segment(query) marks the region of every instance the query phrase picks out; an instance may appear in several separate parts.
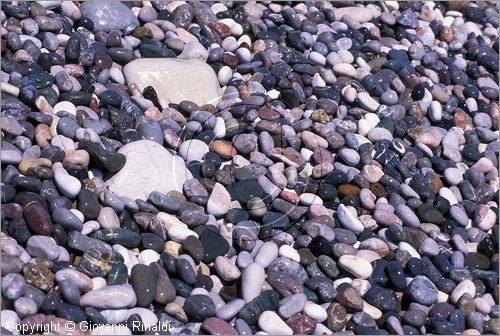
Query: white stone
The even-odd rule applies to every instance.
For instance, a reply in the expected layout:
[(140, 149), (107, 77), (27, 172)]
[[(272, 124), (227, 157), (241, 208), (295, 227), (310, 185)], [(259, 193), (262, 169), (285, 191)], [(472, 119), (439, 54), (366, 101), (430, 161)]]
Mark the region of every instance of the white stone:
[(12, 310), (3, 309), (0, 314), (1, 318), (0, 320), (1, 322), (1, 327), (12, 332), (13, 335), (19, 335), (19, 331), (16, 330), (16, 326), (19, 326), (20, 320), (20, 319), (16, 312)]
[(247, 304), (261, 293), (265, 278), (265, 273), (264, 269), (261, 264), (256, 263), (252, 263), (246, 267), (243, 271), (242, 276), (242, 297)]
[(227, 257), (219, 256), (215, 258), (215, 267), (217, 271), (217, 272), (221, 277), (223, 279), (226, 281), (232, 281), (239, 278), (241, 276), (241, 272), (240, 271), (235, 265), (231, 263)]
[(473, 298), (475, 297), (476, 293), (476, 288), (473, 282), (472, 281), (467, 279), (460, 282), (452, 292), (450, 297), (451, 301), (453, 304), (457, 303), (461, 296), (466, 293), (470, 294)]
[(159, 253), (151, 249), (146, 249), (141, 252), (138, 257), (138, 262), (141, 264), (149, 265), (159, 260), (161, 258), (160, 257)]
[(125, 79), (123, 74), (121, 70), (115, 67), (112, 67), (110, 70), (110, 77), (116, 82), (120, 84), (125, 84)]
[(66, 196), (70, 198), (73, 198), (77, 196), (81, 189), (81, 182), (76, 178), (68, 174), (60, 173), (54, 175), (54, 180), (55, 184), (60, 191)]
[(211, 214), (217, 217), (220, 217), (224, 215), (229, 211), (231, 203), (231, 197), (229, 193), (225, 187), (221, 184), (217, 182), (214, 187), (210, 196), (207, 202), (207, 210), (208, 214)]
[(218, 79), (221, 85), (226, 85), (232, 77), (233, 73), (232, 69), (228, 66), (224, 66), (219, 70), (218, 75)]
[(332, 335), (333, 333), (328, 327), (321, 323), (316, 323), (316, 326), (313, 332), (313, 335)]
[(171, 239), (175, 241), (180, 242), (184, 241), (187, 237), (191, 235), (196, 237), (197, 239), (199, 235), (195, 232), (191, 230), (186, 227), (176, 226), (172, 226), (172, 227), (168, 229), (168, 235)]
[(53, 107), (53, 113), (56, 114), (56, 113), (61, 111), (65, 111), (73, 115), (74, 116), (76, 116), (76, 108), (74, 104), (68, 101), (62, 101), (58, 103)]
[(352, 16), (357, 23), (362, 23), (370, 21), (373, 17), (373, 13), (369, 8), (361, 7), (343, 7), (341, 8), (336, 8), (333, 10), (335, 15), (335, 20), (337, 21), (341, 21), (343, 16), (346, 15)]
[(106, 287), (106, 279), (105, 279), (101, 277), (96, 277), (91, 279), (93, 284), (92, 290), (97, 290)]
[(179, 59), (188, 60), (197, 60), (203, 62), (207, 60), (209, 53), (201, 43), (196, 41), (197, 42), (190, 42), (186, 44), (185, 44), (184, 48), (182, 52), (178, 57)]
[(417, 250), (412, 246), (409, 244), (405, 242), (400, 242), (398, 246), (399, 249), (404, 251), (408, 252), (411, 256), (412, 257), (420, 259), (421, 257)]
[(269, 311), (265, 311), (259, 316), (258, 323), (259, 326), (262, 330), (271, 335), (293, 335), (293, 331), (279, 316), (279, 315), (272, 311), (267, 310)]
[(97, 220), (102, 228), (106, 229), (119, 228), (120, 226), (120, 222), (118, 217), (116, 213), (113, 208), (109, 207), (102, 207), (98, 216)]
[(376, 111), (380, 104), (374, 99), (371, 96), (368, 92), (359, 92), (357, 98), (361, 106), (362, 107), (372, 112)]
[(101, 310), (100, 312), (106, 320), (108, 324), (117, 324), (122, 322), (125, 321), (128, 309), (110, 309), (108, 310)]
[(373, 269), (372, 265), (366, 260), (358, 256), (350, 255), (344, 255), (339, 258), (339, 265), (344, 269), (358, 278), (362, 279), (366, 279), (372, 275)]
[(323, 204), (323, 200), (318, 196), (312, 193), (302, 193), (300, 196), (300, 202), (305, 205), (320, 204), (320, 205)]
[(333, 72), (337, 75), (352, 77), (355, 77), (356, 75), (356, 69), (351, 64), (345, 63), (340, 63), (342, 64), (337, 64), (333, 66)]
[(278, 256), (279, 252), (278, 246), (274, 242), (270, 241), (263, 243), (260, 247), (254, 259), (255, 262), (261, 265), (265, 268), (269, 266)]
[(449, 188), (444, 187), (439, 190), (439, 196), (440, 196), (448, 200), (450, 204), (451, 205), (458, 204), (458, 201), (454, 194)]
[(95, 308), (106, 309), (118, 309), (128, 307), (134, 307), (137, 301), (135, 293), (131, 285), (116, 285), (108, 286), (104, 288), (96, 290), (93, 290), (83, 295), (80, 299), (80, 306), (91, 306)]
[(224, 137), (226, 133), (226, 128), (224, 119), (221, 117), (216, 117), (215, 120), (215, 125), (213, 130), (215, 134), (215, 138), (218, 139), (220, 139)]
[(346, 206), (342, 204), (341, 203), (338, 207), (337, 212), (339, 221), (345, 228), (357, 233), (364, 231), (364, 227), (360, 220), (348, 210)]
[(194, 160), (199, 161), (203, 161), (203, 157), (209, 150), (208, 145), (204, 142), (200, 140), (196, 139), (191, 139), (182, 143), (179, 148), (178, 153), (187, 163)]
[(217, 76), (214, 71), (208, 64), (195, 60), (182, 60), (170, 58), (144, 58), (137, 59), (129, 63), (123, 68), (123, 72), (127, 80), (129, 87), (133, 82), (141, 92), (148, 86), (154, 87), (160, 99), (167, 100), (172, 103), (180, 103), (181, 101), (188, 100), (192, 101), (199, 105), (210, 103), (216, 105), (221, 94)]
[(285, 244), (279, 248), (279, 256), (284, 256), (294, 260), (298, 262), (300, 262), (300, 256), (296, 249), (289, 245)]
[(159, 212), (157, 215), (158, 219), (160, 219), (165, 227), (169, 229), (174, 226), (177, 226), (187, 228), (187, 225), (179, 220), (176, 216), (163, 212)]
[(163, 147), (155, 142), (147, 140), (139, 140), (141, 141), (132, 142), (120, 148), (118, 152), (125, 155), (127, 159), (124, 167), (108, 181), (106, 183), (109, 190), (119, 197), (128, 197), (132, 199), (138, 199), (147, 200), (149, 195), (153, 191), (158, 191), (163, 193), (167, 193), (172, 190), (182, 192), (183, 185), (186, 180), (192, 178), (192, 175), (186, 167), (184, 162), (181, 157), (172, 155)]
[(305, 305), (303, 309), (303, 313), (308, 316), (312, 318), (318, 322), (322, 322), (326, 320), (328, 316), (328, 315), (325, 309), (319, 305), (312, 302), (308, 301)]

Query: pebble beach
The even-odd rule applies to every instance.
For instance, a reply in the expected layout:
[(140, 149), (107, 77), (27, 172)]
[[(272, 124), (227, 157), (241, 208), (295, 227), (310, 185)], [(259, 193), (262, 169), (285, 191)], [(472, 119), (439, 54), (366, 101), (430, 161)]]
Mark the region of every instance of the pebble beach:
[(0, 237), (1, 335), (38, 334), (63, 335), (475, 335), (500, 334), (499, 313), (499, 5), (497, 1), (252, 1), (151, 1), (2, 1), (0, 15), (1, 232)]

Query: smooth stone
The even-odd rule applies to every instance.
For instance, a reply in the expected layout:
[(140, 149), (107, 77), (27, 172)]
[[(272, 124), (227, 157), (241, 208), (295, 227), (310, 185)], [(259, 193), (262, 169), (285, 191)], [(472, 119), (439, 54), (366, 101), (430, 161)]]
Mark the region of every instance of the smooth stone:
[(78, 209), (84, 214), (85, 218), (90, 219), (94, 219), (98, 218), (100, 212), (100, 208), (98, 200), (92, 192), (86, 189), (82, 189), (78, 196)]
[(185, 283), (189, 285), (193, 285), (195, 283), (196, 279), (196, 273), (193, 267), (189, 261), (185, 258), (180, 258), (177, 260), (176, 267), (176, 271), (180, 279)]
[(155, 275), (151, 270), (150, 266), (140, 264), (132, 266), (131, 281), (132, 286), (136, 294), (137, 300), (137, 305), (140, 307), (148, 307), (153, 302), (155, 294), (156, 288), (156, 279)]
[(326, 323), (328, 328), (331, 332), (338, 332), (344, 329), (344, 328), (347, 323), (347, 313), (345, 308), (341, 304), (334, 302), (329, 305), (327, 309), (327, 313), (328, 315)]
[(133, 248), (139, 245), (141, 240), (141, 236), (133, 231), (118, 227), (108, 228), (96, 231), (92, 235), (93, 238), (96, 238), (111, 244), (119, 244), (123, 246)]
[(206, 49), (201, 43), (193, 41), (185, 44), (182, 52), (178, 57), (178, 59), (187, 60), (196, 60), (201, 62), (205, 62), (207, 59), (209, 55), (208, 51)]
[(267, 268), (278, 256), (278, 251), (279, 253), (278, 246), (273, 242), (265, 242), (259, 249), (257, 253), (254, 258), (254, 261), (259, 264), (263, 266), (261, 267)]
[(85, 293), (93, 289), (93, 284), (92, 279), (83, 273), (79, 271), (70, 268), (66, 268), (56, 272), (55, 277), (57, 281), (69, 280), (75, 284), (79, 290)]
[(261, 264), (256, 263), (252, 263), (245, 268), (242, 273), (242, 298), (248, 303), (257, 297), (261, 293), (265, 278), (265, 273), (264, 269)]
[(426, 238), (420, 245), (418, 249), (418, 251), (421, 255), (425, 255), (433, 257), (438, 255), (439, 253), (439, 247), (435, 240), (431, 238)]
[(87, 237), (79, 232), (73, 231), (68, 234), (68, 246), (79, 251), (84, 252), (90, 249), (96, 249), (102, 251), (107, 251), (111, 250), (111, 246), (108, 244), (98, 239)]
[(202, 327), (205, 330), (210, 334), (213, 335), (238, 335), (238, 333), (235, 328), (233, 328), (230, 324), (223, 320), (219, 318), (214, 317), (210, 317), (204, 321)]
[(159, 262), (155, 262), (150, 265), (156, 277), (155, 301), (162, 304), (166, 304), (175, 301), (176, 292), (175, 288), (171, 280), (166, 271)]
[(230, 262), (228, 258), (220, 256), (218, 256), (215, 260), (215, 268), (223, 280), (228, 281), (232, 281), (239, 278), (241, 274), (240, 270), (234, 265)]
[[(184, 162), (181, 157), (175, 156), (169, 153), (166, 149), (155, 142), (147, 140), (140, 140), (128, 144), (120, 148), (119, 153), (125, 155), (126, 159), (125, 166), (116, 174), (110, 179), (106, 183), (109, 190), (119, 197), (127, 197), (133, 199), (147, 200), (150, 193), (154, 191), (158, 191), (166, 194), (172, 190), (182, 191), (184, 182), (193, 177), (187, 169)], [(171, 172), (168, 176), (164, 174), (165, 169)], [(140, 183), (134, 183), (131, 181), (137, 181)]]
[(80, 191), (82, 186), (80, 181), (77, 178), (67, 174), (61, 173), (56, 173), (54, 178), (54, 182), (58, 189), (66, 196), (70, 198), (75, 198)]
[(119, 219), (113, 208), (108, 207), (105, 207), (101, 208), (100, 213), (97, 219), (102, 229), (108, 229), (119, 228), (120, 224)]
[(119, 285), (107, 286), (101, 289), (91, 291), (83, 295), (80, 299), (80, 306), (89, 306), (100, 309), (119, 309), (136, 306), (137, 301), (137, 297), (131, 285), (125, 284), (127, 285)]
[(183, 308), (187, 315), (191, 318), (193, 322), (204, 322), (207, 318), (215, 316), (216, 312), (216, 308), (215, 305), (210, 297), (206, 295), (195, 294), (190, 296), (186, 299), (184, 303)]
[(462, 296), (462, 295), (466, 293), (470, 295), (471, 297), (475, 297), (476, 293), (476, 286), (471, 280), (467, 279), (459, 283), (455, 288), (451, 294), (450, 297), (452, 303), (457, 303)]
[(238, 314), (240, 310), (244, 307), (246, 303), (243, 299), (235, 299), (227, 303), (219, 309), (217, 311), (216, 316), (221, 319), (228, 321), (230, 320)]
[(207, 210), (208, 214), (211, 214), (217, 217), (223, 216), (229, 211), (231, 204), (231, 197), (228, 191), (223, 185), (219, 183), (215, 183), (210, 196), (207, 202)]
[(366, 260), (360, 257), (351, 255), (342, 255), (338, 261), (340, 266), (347, 271), (356, 277), (362, 279), (366, 279), (370, 277), (373, 271), (372, 265)]
[(344, 204), (340, 204), (338, 207), (337, 211), (339, 222), (347, 229), (353, 232), (357, 233), (361, 233), (365, 229), (363, 225), (360, 220), (349, 211)]
[(186, 141), (181, 144), (178, 150), (178, 154), (187, 162), (196, 161), (203, 161), (203, 157), (209, 150), (208, 145), (204, 142), (200, 140), (195, 139), (191, 139)]
[(12, 300), (16, 300), (22, 296), (23, 296), (26, 290), (26, 282), (21, 274), (14, 273), (10, 273), (2, 278), (2, 282), (1, 287), (2, 293), (7, 299)]
[(54, 279), (54, 273), (50, 269), (51, 263), (44, 259), (39, 258), (35, 258), (25, 263), (23, 269), (23, 276), (27, 283), (32, 285), (41, 290), (46, 291), (51, 288), (52, 288)]
[(271, 263), (267, 269), (268, 272), (275, 271), (280, 271), (291, 274), (303, 283), (308, 279), (307, 273), (300, 263), (290, 258), (283, 256), (281, 256)]
[(319, 305), (312, 302), (308, 301), (305, 305), (303, 309), (303, 313), (312, 318), (316, 321), (318, 322), (322, 322), (326, 320), (328, 316), (326, 310), (322, 307)]
[(35, 235), (30, 237), (27, 242), (26, 246), (26, 250), (31, 256), (36, 257), (40, 257), (45, 258), (51, 260), (57, 260), (60, 252), (59, 251), (57, 243), (52, 237), (43, 236), (39, 235)]
[(414, 302), (428, 306), (432, 305), (437, 301), (438, 297), (438, 290), (434, 284), (427, 277), (418, 275), (407, 285), (406, 292), (412, 300)]
[(19, 316), (22, 317), (30, 316), (36, 314), (38, 310), (36, 302), (33, 299), (25, 297), (21, 297), (14, 302), (14, 307)]
[(121, 263), (112, 266), (111, 270), (108, 272), (107, 279), (107, 284), (108, 286), (115, 285), (119, 285), (126, 284), (128, 280), (128, 270), (126, 265)]
[(203, 262), (208, 264), (214, 261), (217, 256), (223, 256), (229, 251), (230, 247), (226, 239), (220, 234), (211, 230), (206, 229), (201, 235), (200, 239), (204, 252)]
[(336, 21), (341, 21), (344, 15), (350, 16), (356, 21), (354, 22), (363, 23), (372, 20), (373, 16), (373, 12), (369, 8), (363, 7), (342, 7), (340, 8), (334, 8), (333, 13), (334, 11), (334, 16)]
[[(11, 334), (15, 334), (16, 332), (16, 326), (20, 324), (21, 321), (18, 315), (15, 311), (6, 309), (2, 309), (1, 314), (0, 312), (1, 328), (8, 331), (4, 333), (10, 332)], [(2, 330), (2, 334), (4, 331)]]
[(24, 213), (24, 218), (29, 229), (33, 232), (40, 235), (50, 235), (53, 230), (53, 225), (50, 214), (46, 208), (40, 203), (36, 201), (34, 201), (27, 204), (24, 208), (23, 215)]
[(297, 294), (290, 295), (284, 298), (280, 303), (278, 310), (279, 314), (284, 318), (287, 319), (296, 314), (301, 312), (308, 301), (306, 295), (302, 293), (295, 293)]
[[(134, 83), (141, 92), (148, 86), (152, 86), (156, 90), (159, 99), (173, 103), (179, 103), (186, 100), (194, 102), (200, 106), (207, 103), (216, 104), (220, 96), (220, 90), (217, 76), (211, 67), (205, 63), (197, 60), (190, 60), (168, 59), (137, 59), (127, 64), (123, 69), (128, 84)], [(183, 83), (191, 83), (187, 86)]]
[(320, 255), (317, 260), (318, 265), (323, 272), (331, 278), (335, 278), (339, 273), (336, 262), (332, 259), (329, 257), (325, 255)]
[(337, 287), (338, 292), (335, 300), (344, 306), (348, 312), (352, 312), (363, 311), (364, 303), (359, 292), (354, 288), (350, 285), (346, 284), (342, 284)]
[(122, 256), (117, 252), (113, 250), (109, 250), (103, 251), (96, 249), (92, 248), (87, 250), (86, 250), (81, 259), (79, 265), (86, 273), (95, 277), (104, 277), (110, 270), (113, 265), (117, 263), (123, 262)]
[(279, 316), (279, 315), (272, 311), (266, 310), (259, 316), (258, 323), (259, 327), (265, 332), (272, 335), (293, 335), (293, 331)]
[(131, 28), (139, 26), (139, 21), (129, 7), (128, 7), (121, 3), (112, 1), (101, 1), (97, 2), (84, 3), (80, 6), (81, 16), (89, 18), (93, 23), (95, 32), (100, 31), (109, 32), (115, 30), (122, 30), (126, 28)]
[(364, 298), (368, 303), (377, 308), (383, 311), (394, 311), (398, 312), (401, 308), (401, 304), (398, 299), (395, 292), (392, 290), (377, 285), (373, 285), (366, 293)]

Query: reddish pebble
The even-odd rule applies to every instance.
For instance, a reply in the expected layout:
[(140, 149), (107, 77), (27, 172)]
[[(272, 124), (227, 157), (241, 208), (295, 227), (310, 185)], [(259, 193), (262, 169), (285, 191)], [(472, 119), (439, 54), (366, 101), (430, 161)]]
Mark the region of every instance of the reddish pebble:
[(307, 335), (311, 334), (315, 330), (316, 324), (315, 320), (306, 315), (301, 314), (297, 314), (289, 318), (286, 323), (292, 329), (294, 334), (298, 334)]
[(223, 23), (215, 21), (214, 21), (209, 24), (209, 27), (216, 31), (223, 39), (227, 37), (231, 36), (231, 31), (230, 27)]
[(238, 334), (236, 330), (230, 324), (223, 320), (215, 317), (210, 317), (204, 321), (202, 327), (208, 334), (213, 335), (236, 335)]
[(48, 236), (52, 233), (53, 225), (50, 214), (46, 208), (43, 205), (36, 201), (32, 201), (25, 206), (24, 211), (24, 217), (29, 229), (36, 234)]
[(223, 158), (226, 159), (234, 157), (237, 153), (236, 149), (232, 146), (231, 142), (220, 140), (216, 140), (211, 142), (209, 146), (211, 150), (215, 152)]

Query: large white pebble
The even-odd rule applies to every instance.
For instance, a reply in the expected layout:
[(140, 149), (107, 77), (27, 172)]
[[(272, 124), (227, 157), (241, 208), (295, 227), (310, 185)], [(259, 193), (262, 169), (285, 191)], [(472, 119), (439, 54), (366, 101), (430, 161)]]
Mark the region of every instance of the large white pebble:
[(352, 274), (358, 278), (362, 279), (366, 279), (372, 275), (373, 269), (372, 265), (366, 260), (358, 256), (350, 255), (344, 255), (339, 258), (339, 263), (342, 268)]
[(54, 175), (54, 180), (55, 184), (60, 191), (66, 196), (70, 198), (73, 198), (77, 196), (81, 189), (81, 182), (76, 178), (68, 174), (60, 173)]
[(279, 315), (272, 311), (264, 311), (260, 316), (258, 322), (259, 327), (268, 334), (273, 335), (293, 335), (293, 331), (279, 316)]

